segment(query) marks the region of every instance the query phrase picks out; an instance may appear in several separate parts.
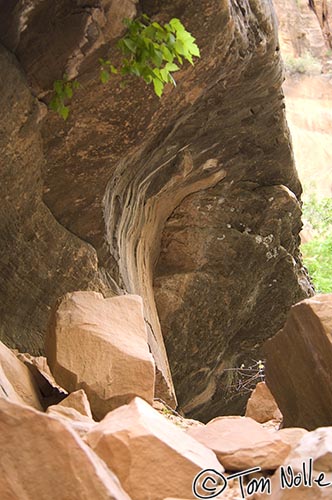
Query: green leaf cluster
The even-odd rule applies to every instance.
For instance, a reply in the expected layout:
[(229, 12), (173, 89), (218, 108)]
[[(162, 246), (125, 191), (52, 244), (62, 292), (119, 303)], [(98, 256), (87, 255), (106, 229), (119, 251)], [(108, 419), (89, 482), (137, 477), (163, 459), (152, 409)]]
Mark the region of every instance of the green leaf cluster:
[[(155, 92), (158, 97), (162, 95), (165, 85), (169, 83), (176, 85), (173, 73), (179, 70), (184, 61), (189, 61), (193, 66), (195, 57), (200, 57), (200, 52), (194, 38), (185, 28), (179, 19), (175, 18), (162, 26), (158, 22), (152, 21), (144, 14), (139, 18), (132, 20), (124, 19), (124, 23), (127, 28), (126, 34), (118, 41), (117, 45), (123, 57), (118, 68), (113, 65), (110, 60), (99, 58), (101, 68), (100, 79), (103, 84), (108, 82), (112, 74), (118, 74), (125, 78), (120, 85), (126, 86), (126, 76), (133, 75), (141, 78), (148, 84), (152, 84)], [(54, 95), (49, 105), (52, 110), (56, 112), (65, 120), (69, 117), (68, 101), (72, 98), (74, 91), (80, 86), (77, 80), (70, 81), (65, 74), (63, 79), (55, 81), (53, 85)]]
[(324, 293), (332, 293), (332, 197), (318, 199), (315, 194), (310, 196), (303, 206), (303, 219), (310, 224), (314, 231), (314, 237), (308, 242), (301, 246), (304, 262), (314, 283), (317, 292)]
[(117, 45), (123, 56), (120, 68), (114, 67), (109, 60), (100, 59), (101, 68), (100, 79), (104, 84), (109, 80), (111, 73), (118, 73), (123, 77), (133, 75), (141, 78), (148, 84), (153, 84), (154, 90), (159, 98), (162, 94), (166, 83), (176, 84), (172, 73), (178, 71), (185, 60), (189, 61), (193, 66), (195, 57), (200, 57), (200, 53), (194, 37), (187, 31), (179, 19), (174, 18), (168, 23), (161, 25), (157, 22), (152, 22), (145, 14), (134, 20), (124, 20), (127, 30), (125, 36), (119, 40)]
[(303, 216), (304, 220), (309, 222), (319, 235), (323, 235), (327, 232), (332, 229), (332, 197), (317, 198), (317, 196), (314, 192), (303, 205)]
[(49, 105), (52, 110), (56, 112), (65, 120), (69, 117), (69, 108), (66, 103), (73, 97), (74, 90), (78, 89), (80, 86), (79, 82), (75, 80), (69, 81), (67, 75), (65, 74), (62, 80), (56, 80), (53, 85), (54, 95)]
[(302, 249), (304, 261), (315, 286), (317, 292), (322, 293), (332, 293), (332, 235), (328, 235), (324, 236), (321, 236), (314, 238), (310, 241), (302, 245)]

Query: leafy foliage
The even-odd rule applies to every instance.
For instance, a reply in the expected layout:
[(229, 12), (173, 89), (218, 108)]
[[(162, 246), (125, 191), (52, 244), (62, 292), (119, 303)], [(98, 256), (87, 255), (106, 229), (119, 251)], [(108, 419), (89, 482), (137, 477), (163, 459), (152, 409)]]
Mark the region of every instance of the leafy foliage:
[(307, 52), (303, 56), (299, 57), (287, 56), (284, 58), (284, 62), (285, 68), (288, 73), (292, 75), (297, 74), (302, 74), (315, 75), (320, 74), (322, 70), (322, 66), (318, 59), (314, 58), (311, 54)]
[(49, 105), (52, 110), (56, 112), (65, 120), (69, 117), (69, 108), (65, 103), (73, 97), (74, 90), (79, 88), (80, 86), (79, 82), (75, 80), (69, 82), (67, 75), (65, 74), (62, 80), (56, 80), (53, 85), (54, 92), (54, 96)]
[(305, 222), (308, 222), (313, 229), (315, 234), (312, 240), (302, 245), (302, 250), (304, 263), (308, 267), (309, 273), (313, 280), (317, 292), (328, 293), (332, 293), (332, 198), (322, 198), (320, 200), (313, 194), (303, 206), (303, 217)]
[(170, 83), (176, 85), (172, 73), (177, 72), (185, 59), (194, 65), (193, 57), (200, 57), (199, 49), (195, 42), (195, 38), (187, 31), (179, 19), (174, 18), (163, 26), (156, 22), (151, 22), (148, 16), (144, 15), (135, 20), (124, 19), (124, 23), (127, 27), (127, 34), (117, 42), (118, 47), (124, 57), (120, 67), (116, 68), (109, 60), (100, 59), (101, 69), (100, 80), (105, 84), (112, 74), (118, 73), (124, 77), (132, 75), (142, 78), (148, 84), (153, 84), (154, 90), (158, 98), (162, 95), (165, 84)]
[(301, 246), (302, 248), (305, 265), (308, 267), (309, 273), (315, 285), (316, 291), (322, 293), (332, 293), (332, 235), (327, 235), (324, 237), (317, 237)]
[(316, 195), (314, 194), (309, 197), (309, 199), (303, 204), (303, 216), (304, 220), (309, 222), (313, 228), (317, 231), (318, 234), (322, 236), (332, 228), (332, 197), (329, 197), (318, 199)]
[[(140, 18), (133, 20), (126, 19), (123, 21), (127, 28), (126, 34), (116, 43), (123, 57), (120, 67), (116, 68), (110, 61), (100, 58), (99, 62), (101, 67), (100, 80), (104, 84), (109, 81), (111, 74), (119, 74), (123, 77), (133, 75), (142, 78), (148, 84), (152, 83), (157, 96), (161, 97), (165, 84), (172, 83), (175, 87), (176, 83), (172, 73), (179, 70), (185, 59), (194, 65), (193, 57), (200, 57), (200, 52), (194, 38), (185, 28), (179, 19), (174, 18), (163, 26), (156, 22), (152, 22), (147, 15), (143, 14)], [(62, 80), (54, 81), (54, 96), (50, 103), (49, 107), (56, 112), (65, 120), (69, 117), (68, 101), (72, 98), (74, 90), (80, 87), (76, 80), (69, 81), (66, 74)], [(120, 85), (125, 86), (127, 81), (122, 81)]]

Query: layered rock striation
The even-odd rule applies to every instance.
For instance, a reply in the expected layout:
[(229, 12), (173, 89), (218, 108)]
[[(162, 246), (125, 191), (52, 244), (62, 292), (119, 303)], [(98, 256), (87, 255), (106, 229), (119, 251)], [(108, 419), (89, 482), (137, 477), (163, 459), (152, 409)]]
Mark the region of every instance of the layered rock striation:
[[(0, 27), (1, 53), (1, 105), (5, 127), (0, 139), (3, 200), (0, 221), (4, 250), (0, 256), (1, 282), (1, 339), (11, 346), (37, 353), (41, 352), (49, 308), (58, 296), (75, 289), (101, 291), (107, 296), (129, 293), (142, 295), (150, 347), (156, 363), (156, 394), (175, 405), (175, 390), (184, 412), (206, 419), (221, 413), (240, 411), (244, 406), (244, 395), (237, 393), (226, 369), (236, 367), (259, 356), (261, 344), (282, 326), (289, 306), (311, 293), (299, 256), (300, 204), (301, 187), (295, 170), (283, 102), (281, 69), (275, 17), (271, 1), (203, 0), (198, 7), (195, 1), (174, 0), (170, 2), (133, 1), (53, 2), (38, 0), (23, 4), (0, 2), (7, 14)], [(198, 63), (177, 73), (177, 89), (168, 89), (160, 101), (149, 88), (135, 79), (122, 90), (116, 76), (107, 88), (98, 83), (98, 57), (105, 57), (110, 49), (116, 61), (115, 43), (122, 31), (120, 18), (134, 16), (142, 11), (163, 22), (178, 16), (197, 39), (202, 56)], [(67, 123), (50, 113), (41, 121), (53, 81), (66, 71), (71, 76), (77, 75), (82, 86), (75, 96)]]
[(319, 427), (330, 425), (332, 421), (330, 409), (332, 402), (331, 380), (332, 376), (331, 370), (332, 356), (331, 336), (332, 326), (331, 316), (332, 306), (332, 294), (319, 294), (312, 298), (303, 301), (293, 306), (288, 315), (284, 328), (265, 344), (266, 364), (266, 377), (267, 383), (284, 417), (283, 423), (285, 427), (297, 426), (312, 430)]

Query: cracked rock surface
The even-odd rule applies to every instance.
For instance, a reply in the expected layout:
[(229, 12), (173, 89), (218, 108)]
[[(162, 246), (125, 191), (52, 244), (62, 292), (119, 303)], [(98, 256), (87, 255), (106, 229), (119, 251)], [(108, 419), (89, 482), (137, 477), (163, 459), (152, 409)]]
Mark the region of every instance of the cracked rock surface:
[[(34, 1), (0, 3), (7, 14), (0, 22), (1, 57), (1, 120), (5, 124), (0, 135), (2, 188), (0, 228), (4, 252), (0, 255), (1, 337), (8, 345), (39, 354), (42, 350), (49, 308), (58, 296), (73, 290), (96, 290), (108, 295), (131, 293), (143, 296), (150, 347), (157, 365), (156, 395), (174, 405), (176, 400), (171, 372), (180, 406), (190, 415), (205, 420), (221, 413), (243, 411), (246, 397), (234, 391), (227, 369), (260, 357), (260, 345), (282, 327), (289, 305), (311, 294), (310, 285), (300, 263), (299, 246), (301, 188), (294, 166), (281, 89), (282, 78), (275, 18), (271, 0), (202, 0), (198, 6), (194, 0), (150, 1)], [(143, 11), (162, 22), (178, 16), (197, 40), (202, 56), (195, 66), (177, 72), (177, 89), (168, 89), (160, 101), (143, 82), (134, 80), (121, 90), (117, 76), (105, 87), (98, 82), (98, 57), (105, 57), (111, 48), (116, 63), (115, 43), (122, 31), (120, 20)], [(42, 119), (46, 107), (35, 99), (48, 103), (52, 82), (66, 71), (71, 76), (77, 75), (81, 85), (73, 100), (69, 119), (65, 123), (51, 113)]]

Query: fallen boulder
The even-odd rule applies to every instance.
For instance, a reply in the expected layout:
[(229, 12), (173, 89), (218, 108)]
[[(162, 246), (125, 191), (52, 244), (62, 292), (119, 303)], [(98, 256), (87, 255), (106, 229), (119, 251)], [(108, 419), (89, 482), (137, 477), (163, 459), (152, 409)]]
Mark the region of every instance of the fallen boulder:
[(140, 396), (151, 404), (153, 400), (155, 373), (154, 361), (148, 347), (142, 300), (139, 296), (125, 295), (106, 299), (98, 292), (74, 292), (65, 295), (53, 312), (46, 341), (46, 352), (50, 368), (57, 382), (69, 392), (84, 389), (90, 401), (92, 412), (97, 419), (103, 418), (108, 412), (121, 405), (127, 403), (136, 396)]
[(285, 427), (302, 427), (312, 431), (318, 427), (332, 425), (332, 347), (331, 343), (332, 333), (332, 294), (325, 294), (301, 301), (291, 308), (284, 328), (266, 343), (264, 348), (266, 357), (266, 381), (283, 415)]
[(326, 500), (332, 498), (332, 427), (327, 428), (319, 428), (312, 432), (306, 433), (299, 442), (297, 447), (293, 450), (284, 463), (276, 472), (273, 477), (271, 483), (271, 495), (260, 497), (265, 499), (274, 500)]
[(41, 396), (36, 383), (28, 368), (16, 357), (14, 353), (1, 342), (0, 343), (0, 398), (4, 398), (19, 403), (28, 405), (42, 411), (42, 407), (40, 402)]
[(86, 394), (83, 389), (81, 389), (70, 394), (58, 404), (49, 406), (46, 413), (70, 425), (80, 436), (84, 436), (96, 423), (93, 418), (89, 402)]
[(74, 408), (62, 406), (59, 404), (50, 406), (46, 411), (47, 414), (67, 424), (76, 432), (82, 437), (89, 431), (91, 430), (96, 423), (93, 419), (86, 416), (81, 413)]
[(2, 458), (0, 462), (0, 484), (1, 500), (26, 499), (50, 500), (52, 498), (76, 500), (88, 499), (99, 500), (130, 500), (128, 496), (123, 490), (117, 478), (93, 452), (68, 426), (49, 416), (28, 407), (10, 402), (0, 398), (0, 446)]
[(92, 419), (92, 414), (88, 398), (84, 390), (80, 388), (80, 390), (74, 392), (70, 394), (57, 405), (58, 406), (72, 408), (83, 415)]
[(332, 473), (332, 427), (327, 427), (325, 428), (319, 428), (314, 431), (305, 434), (294, 451), (291, 457), (291, 462), (295, 468), (300, 468), (303, 461), (309, 457), (311, 457), (313, 462), (313, 468), (314, 470)]
[(175, 425), (169, 422), (153, 408), (140, 398), (135, 398), (130, 404), (121, 407), (111, 412), (86, 435), (85, 440), (116, 474), (127, 493), (136, 500), (145, 500), (149, 498), (155, 500), (162, 500), (167, 497), (193, 498), (192, 484), (195, 477), (202, 469), (211, 468), (221, 472), (223, 468), (218, 461), (214, 453), (191, 437)]
[(41, 396), (41, 403), (44, 409), (51, 405), (57, 404), (69, 394), (62, 387), (57, 384), (51, 372), (47, 363), (47, 359), (43, 356), (33, 356), (28, 353), (17, 353), (15, 356), (27, 366), (33, 377), (39, 389)]
[(257, 422), (262, 423), (268, 422), (270, 420), (282, 420), (282, 415), (273, 396), (270, 391), (265, 382), (259, 382), (256, 386), (251, 395), (247, 403), (246, 411), (245, 416), (251, 418)]
[(290, 445), (292, 449), (295, 449), (301, 440), (304, 435), (308, 433), (309, 432), (305, 429), (301, 428), (283, 428), (278, 431), (278, 435), (282, 440)]
[(215, 452), (219, 460), (227, 470), (244, 470), (253, 467), (260, 467), (264, 470), (273, 470), (280, 466), (292, 448), (280, 439), (276, 431), (266, 429), (250, 418), (246, 417), (235, 417), (218, 417), (209, 422), (205, 427), (194, 427), (187, 431), (190, 436), (196, 439), (201, 443)]

